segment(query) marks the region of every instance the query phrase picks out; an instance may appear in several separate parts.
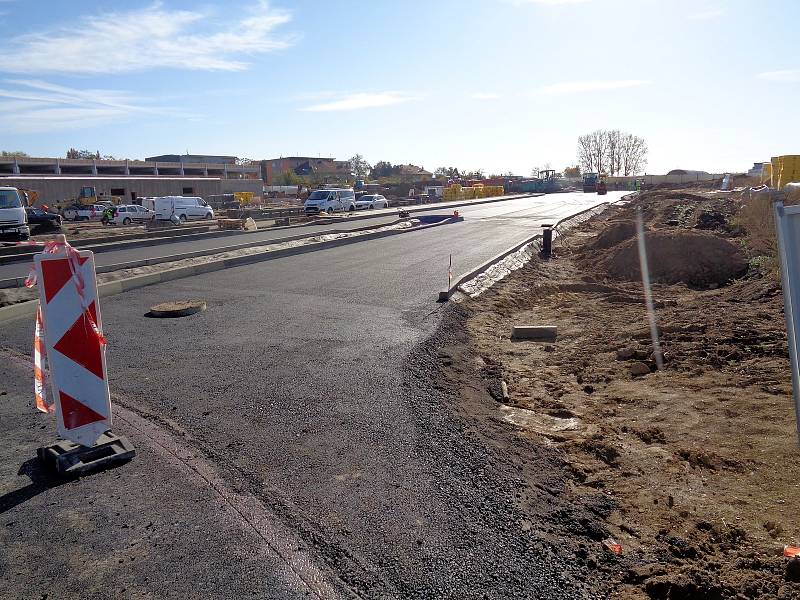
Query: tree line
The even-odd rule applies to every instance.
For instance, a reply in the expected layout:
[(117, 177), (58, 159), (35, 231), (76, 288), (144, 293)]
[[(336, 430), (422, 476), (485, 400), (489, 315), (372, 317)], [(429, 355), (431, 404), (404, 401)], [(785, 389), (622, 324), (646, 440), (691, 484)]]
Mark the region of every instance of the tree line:
[(606, 173), (612, 176), (631, 176), (642, 172), (646, 168), (648, 148), (644, 139), (635, 135), (617, 130), (598, 130), (578, 137), (578, 162), (580, 169), (584, 172)]

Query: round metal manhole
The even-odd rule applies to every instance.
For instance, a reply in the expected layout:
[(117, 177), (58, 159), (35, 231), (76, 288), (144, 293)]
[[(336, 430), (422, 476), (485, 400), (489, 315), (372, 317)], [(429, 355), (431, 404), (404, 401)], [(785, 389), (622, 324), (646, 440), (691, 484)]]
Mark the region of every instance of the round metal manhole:
[(188, 316), (206, 310), (207, 306), (206, 302), (201, 300), (180, 300), (182, 301), (165, 302), (151, 306), (149, 311), (145, 316), (156, 318), (174, 318)]

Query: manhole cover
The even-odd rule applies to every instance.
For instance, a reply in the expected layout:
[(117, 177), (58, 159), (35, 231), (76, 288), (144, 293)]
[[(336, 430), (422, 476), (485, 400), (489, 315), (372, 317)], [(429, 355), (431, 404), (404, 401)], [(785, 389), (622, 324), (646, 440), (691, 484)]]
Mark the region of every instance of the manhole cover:
[(145, 316), (160, 318), (171, 318), (188, 316), (206, 310), (206, 302), (201, 300), (183, 300), (157, 304), (151, 307), (149, 313)]

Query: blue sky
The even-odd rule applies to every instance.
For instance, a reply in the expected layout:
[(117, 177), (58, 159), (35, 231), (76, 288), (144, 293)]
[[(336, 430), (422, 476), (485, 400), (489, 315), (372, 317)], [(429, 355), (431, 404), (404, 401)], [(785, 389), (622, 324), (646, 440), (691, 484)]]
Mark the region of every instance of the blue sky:
[(430, 170), (442, 166), (524, 174), (549, 162), (559, 170), (575, 162), (577, 136), (597, 128), (618, 128), (644, 137), (650, 147), (648, 172), (657, 173), (680, 167), (712, 171), (745, 170), (755, 161), (786, 153), (800, 154), (800, 121), (797, 117), (800, 82), (799, 2), (792, 0), (300, 0), (204, 2), (177, 0), (116, 2), (0, 0), (0, 149), (23, 150), (33, 155), (62, 156), (70, 146), (131, 158), (167, 153), (228, 154), (258, 159), (300, 154), (347, 158), (358, 152), (371, 162), (419, 163)]

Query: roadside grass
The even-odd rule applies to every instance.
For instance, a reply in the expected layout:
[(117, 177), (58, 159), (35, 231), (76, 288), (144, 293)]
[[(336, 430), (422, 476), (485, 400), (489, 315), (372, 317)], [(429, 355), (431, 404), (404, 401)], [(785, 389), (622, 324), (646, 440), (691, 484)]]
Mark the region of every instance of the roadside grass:
[[(745, 233), (744, 244), (752, 256), (751, 266), (757, 268), (768, 277), (776, 280), (780, 279), (780, 267), (778, 258), (777, 237), (774, 217), (773, 200), (771, 194), (753, 194), (749, 200), (744, 199), (732, 222), (733, 226), (741, 227)], [(785, 198), (784, 205), (791, 205), (800, 203), (800, 199)]]

